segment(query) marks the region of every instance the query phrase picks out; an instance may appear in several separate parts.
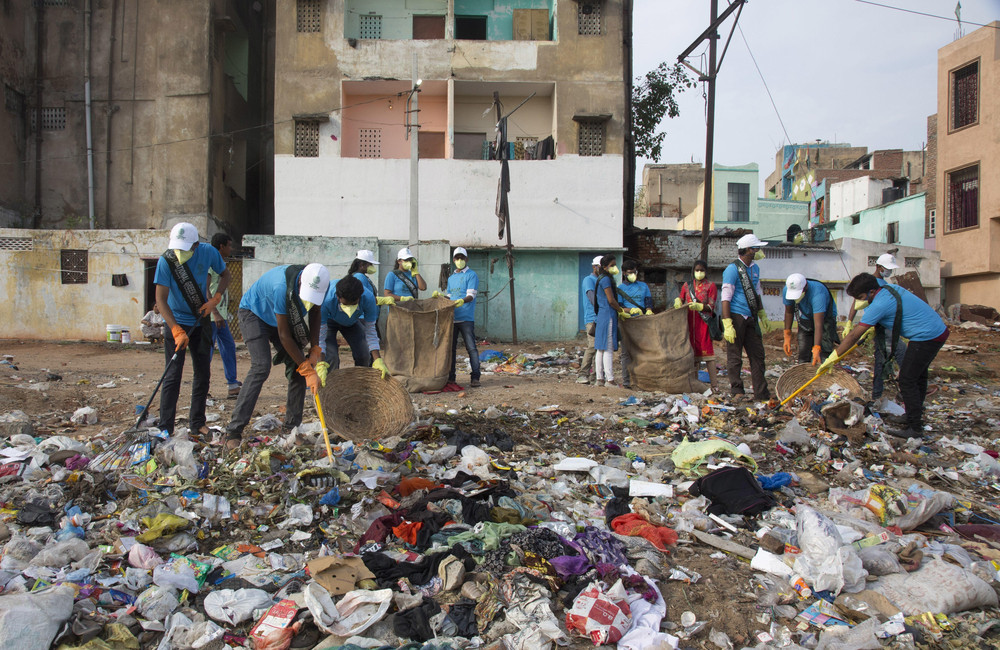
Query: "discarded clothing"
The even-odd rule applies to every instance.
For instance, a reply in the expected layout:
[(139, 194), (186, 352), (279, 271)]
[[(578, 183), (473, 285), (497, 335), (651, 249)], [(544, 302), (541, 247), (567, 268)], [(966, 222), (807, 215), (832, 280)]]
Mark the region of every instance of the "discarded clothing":
[(611, 523), (612, 529), (619, 534), (642, 537), (648, 540), (658, 549), (664, 552), (669, 552), (667, 546), (676, 544), (679, 536), (675, 531), (669, 528), (652, 524), (638, 514), (632, 513), (615, 518)]

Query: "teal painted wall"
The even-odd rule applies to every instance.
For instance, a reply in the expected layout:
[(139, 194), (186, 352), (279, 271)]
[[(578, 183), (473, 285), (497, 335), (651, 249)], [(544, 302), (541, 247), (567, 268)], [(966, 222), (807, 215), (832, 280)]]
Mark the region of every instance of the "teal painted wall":
[(758, 202), (757, 215), (758, 224), (754, 229), (757, 236), (763, 239), (784, 240), (788, 228), (793, 224), (797, 224), (804, 230), (808, 229), (810, 206), (808, 202), (759, 198)]
[(548, 9), (550, 18), (550, 34), (552, 29), (552, 0), (455, 0), (455, 16), (487, 16), (487, 35), (489, 40), (511, 40), (513, 33), (513, 9)]
[[(758, 178), (759, 172), (757, 163), (752, 163), (747, 165), (734, 167), (728, 167), (717, 165), (713, 165), (713, 182), (714, 228), (756, 228), (758, 205)], [(730, 183), (743, 184), (747, 185), (749, 202), (749, 221), (730, 221), (728, 209), (728, 187)]]
[(447, 0), (422, 0), (403, 3), (396, 0), (345, 0), (345, 38), (360, 38), (360, 23), (359, 16), (363, 14), (373, 14), (382, 16), (381, 25), (381, 38), (385, 40), (407, 40), (412, 38), (412, 15), (445, 15), (447, 11)]
[(919, 193), (891, 203), (861, 211), (858, 215), (858, 224), (853, 224), (850, 216), (843, 217), (835, 221), (830, 234), (830, 240), (846, 237), (885, 243), (887, 238), (887, 225), (892, 222), (898, 222), (898, 244), (918, 248), (924, 248), (925, 208), (925, 193)]

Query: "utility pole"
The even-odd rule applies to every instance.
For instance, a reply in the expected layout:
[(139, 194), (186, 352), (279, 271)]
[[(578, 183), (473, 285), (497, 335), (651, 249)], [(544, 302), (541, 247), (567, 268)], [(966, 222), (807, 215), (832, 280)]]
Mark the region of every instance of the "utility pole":
[(417, 53), (412, 52), (412, 85), (407, 99), (406, 116), (407, 134), (410, 140), (409, 211), (409, 240), (408, 244), (415, 257), (417, 253), (416, 249), (419, 243), (419, 183), (418, 164), (419, 152), (418, 143), (419, 133), (418, 98), (420, 81), (417, 68)]
[[(708, 242), (712, 216), (714, 148), (715, 96), (716, 78), (734, 32), (745, 0), (734, 0), (719, 16), (718, 11), (718, 0), (710, 0), (710, 25), (678, 58), (678, 61), (696, 73), (701, 81), (707, 82), (707, 102), (706, 151), (700, 259), (708, 261)], [(709, 39), (708, 74), (693, 67), (685, 61), (688, 55), (706, 39)], [(734, 10), (737, 14), (722, 54), (717, 61), (717, 42), (719, 38), (718, 27), (731, 15)]]

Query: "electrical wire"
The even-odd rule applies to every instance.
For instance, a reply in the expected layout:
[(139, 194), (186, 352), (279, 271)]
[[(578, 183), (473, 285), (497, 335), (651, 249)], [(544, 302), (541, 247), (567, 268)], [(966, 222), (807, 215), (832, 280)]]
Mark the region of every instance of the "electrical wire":
[(791, 143), (792, 141), (783, 122), (771, 92), (759, 66), (756, 61), (748, 42), (742, 30), (741, 26), (737, 25), (738, 29), (752, 61), (764, 86), (772, 106), (774, 110), (785, 135), (787, 142)]
[[(856, 2), (918, 15), (950, 21), (955, 21), (956, 17), (943, 16), (885, 4), (880, 3), (869, 0), (855, 0)], [(960, 20), (960, 22), (969, 25), (974, 25), (980, 27), (987, 27), (998, 28), (996, 25), (979, 23), (965, 20)]]

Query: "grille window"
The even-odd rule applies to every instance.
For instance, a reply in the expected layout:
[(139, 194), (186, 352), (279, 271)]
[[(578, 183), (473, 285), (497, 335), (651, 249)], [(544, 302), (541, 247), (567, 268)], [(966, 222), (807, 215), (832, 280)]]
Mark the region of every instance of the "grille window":
[(359, 158), (382, 158), (381, 139), (381, 128), (367, 128), (365, 129), (359, 129)]
[(904, 267), (909, 268), (919, 268), (922, 258), (916, 257), (908, 257), (904, 259)]
[(743, 183), (728, 183), (728, 219), (731, 221), (749, 221), (749, 184)]
[[(66, 126), (66, 109), (63, 107), (42, 107), (41, 112), (42, 130), (64, 130)], [(36, 122), (36, 111), (32, 111), (31, 117), (33, 130), (37, 127)]]
[(978, 164), (948, 174), (947, 218), (949, 231), (965, 228), (979, 226), (978, 211), (978, 191), (979, 169)]
[(978, 121), (978, 60), (952, 73), (952, 129), (958, 129), (973, 124)]
[(296, 8), (297, 28), (297, 32), (321, 32), (321, 17), (322, 13), (321, 0), (297, 0)]
[(604, 152), (605, 126), (604, 122), (594, 122), (582, 121), (578, 123), (579, 134), (578, 152), (580, 156), (601, 156)]
[(69, 3), (68, 0), (41, 0), (40, 2), (36, 0), (36, 3), (41, 5), (45, 7), (55, 7), (68, 6)]
[(360, 26), (360, 39), (381, 39), (382, 17), (381, 15), (368, 14), (359, 16)]
[(936, 237), (936, 210), (930, 210), (928, 218), (928, 237)]
[(601, 35), (602, 31), (602, 21), (601, 4), (598, 2), (579, 2), (578, 7), (578, 35)]
[(60, 252), (61, 258), (61, 284), (86, 284), (88, 281), (88, 250), (81, 250), (65, 249)]
[(319, 123), (315, 121), (297, 121), (295, 123), (295, 136), (294, 153), (295, 157), (318, 157), (319, 135)]
[(7, 251), (33, 251), (33, 239), (29, 237), (0, 237), (0, 250)]

